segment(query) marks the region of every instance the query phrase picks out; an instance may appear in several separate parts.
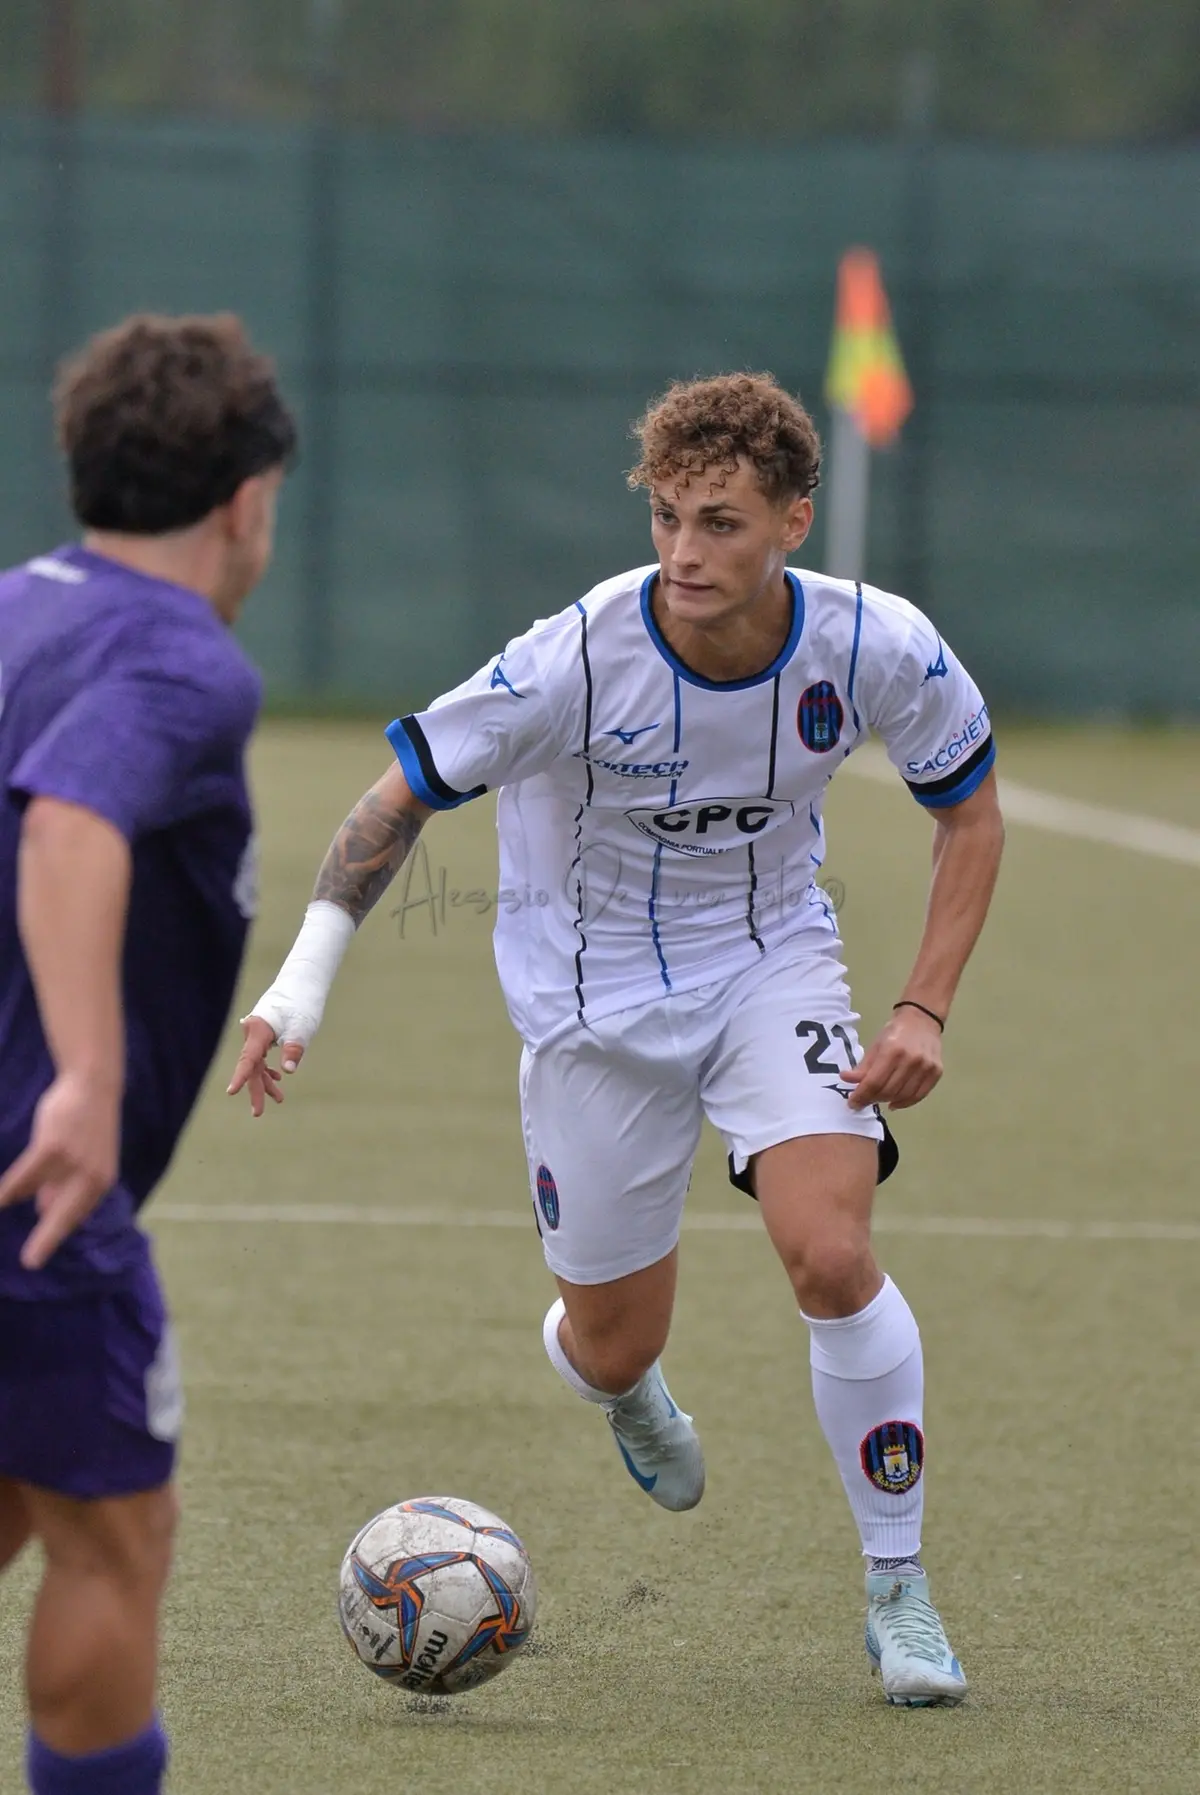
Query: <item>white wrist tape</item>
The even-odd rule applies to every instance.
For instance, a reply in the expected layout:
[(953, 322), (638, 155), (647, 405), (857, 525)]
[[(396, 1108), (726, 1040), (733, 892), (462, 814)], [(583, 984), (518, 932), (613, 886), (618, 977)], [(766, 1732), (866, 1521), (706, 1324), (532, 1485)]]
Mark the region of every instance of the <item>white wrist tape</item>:
[(275, 981), (250, 1012), (267, 1022), (279, 1043), (298, 1043), (307, 1046), (319, 1028), (328, 995), (345, 952), (355, 933), (355, 923), (348, 913), (331, 902), (320, 900), (310, 903), (297, 938)]

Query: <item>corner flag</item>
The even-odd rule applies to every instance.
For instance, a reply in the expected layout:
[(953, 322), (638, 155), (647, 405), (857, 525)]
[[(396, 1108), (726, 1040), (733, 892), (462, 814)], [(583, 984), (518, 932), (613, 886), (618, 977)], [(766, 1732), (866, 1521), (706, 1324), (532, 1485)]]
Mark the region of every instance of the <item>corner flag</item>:
[(900, 354), (876, 255), (866, 248), (853, 248), (844, 254), (839, 265), (835, 325), (826, 382), (826, 396), (833, 412), (826, 542), (826, 571), (839, 578), (860, 579), (865, 576), (870, 450), (891, 444), (913, 407), (913, 393)]
[(881, 448), (892, 441), (913, 408), (913, 394), (899, 350), (876, 255), (866, 248), (847, 250), (839, 266), (835, 327), (826, 382), (826, 395), (831, 404), (853, 415), (870, 447)]

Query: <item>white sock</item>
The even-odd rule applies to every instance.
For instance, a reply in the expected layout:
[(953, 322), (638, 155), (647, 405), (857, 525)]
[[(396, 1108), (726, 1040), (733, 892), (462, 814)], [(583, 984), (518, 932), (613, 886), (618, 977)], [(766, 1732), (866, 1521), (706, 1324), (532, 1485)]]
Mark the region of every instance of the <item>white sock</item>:
[(613, 1402), (613, 1395), (596, 1389), (586, 1382), (570, 1361), (561, 1343), (559, 1332), (560, 1325), (565, 1316), (565, 1305), (560, 1297), (548, 1310), (543, 1325), (543, 1339), (546, 1352), (554, 1368), (571, 1389), (585, 1400), (598, 1405)]
[(923, 1505), (923, 1363), (919, 1330), (908, 1304), (889, 1277), (871, 1304), (854, 1316), (830, 1320), (803, 1317), (810, 1329), (812, 1378), (816, 1412), (837, 1464), (862, 1541), (863, 1554), (873, 1558), (916, 1559), (920, 1549)]

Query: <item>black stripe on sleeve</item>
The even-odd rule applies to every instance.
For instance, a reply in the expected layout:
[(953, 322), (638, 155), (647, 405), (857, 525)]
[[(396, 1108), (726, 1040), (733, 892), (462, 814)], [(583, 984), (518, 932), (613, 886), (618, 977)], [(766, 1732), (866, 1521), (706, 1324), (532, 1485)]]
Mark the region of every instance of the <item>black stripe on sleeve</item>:
[(447, 805), (455, 805), (485, 794), (488, 788), (483, 783), (466, 792), (461, 792), (452, 787), (442, 778), (435, 765), (428, 741), (420, 724), (415, 717), (410, 715), (398, 721), (413, 749), (423, 776), (431, 792)]
[(938, 780), (927, 782), (906, 780), (905, 784), (919, 800), (943, 799), (969, 780), (979, 767), (995, 753), (994, 738), (989, 733), (965, 760), (958, 761), (949, 773)]

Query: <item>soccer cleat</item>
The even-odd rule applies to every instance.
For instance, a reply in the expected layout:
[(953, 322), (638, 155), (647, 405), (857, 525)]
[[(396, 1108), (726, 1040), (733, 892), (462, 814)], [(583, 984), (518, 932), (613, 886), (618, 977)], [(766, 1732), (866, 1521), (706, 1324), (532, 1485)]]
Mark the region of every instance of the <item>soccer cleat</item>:
[(924, 1572), (868, 1572), (866, 1579), (868, 1606), (865, 1633), (866, 1651), (874, 1669), (880, 1672), (886, 1697), (892, 1705), (919, 1706), (961, 1703), (967, 1692), (967, 1680), (947, 1640), (941, 1619), (928, 1597), (928, 1580)]
[(669, 1394), (657, 1361), (628, 1393), (603, 1406), (625, 1465), (634, 1481), (662, 1507), (676, 1512), (690, 1509), (700, 1501), (706, 1483), (703, 1453), (690, 1416), (681, 1412)]

